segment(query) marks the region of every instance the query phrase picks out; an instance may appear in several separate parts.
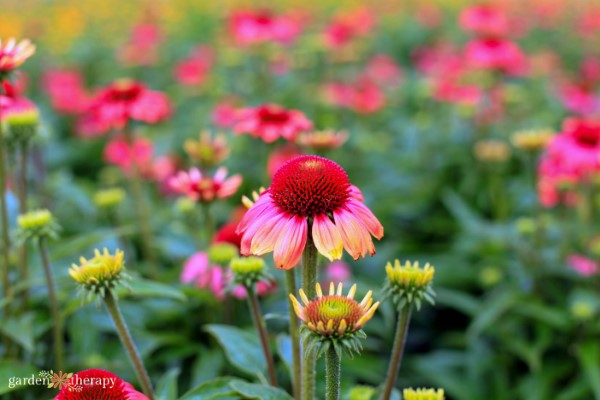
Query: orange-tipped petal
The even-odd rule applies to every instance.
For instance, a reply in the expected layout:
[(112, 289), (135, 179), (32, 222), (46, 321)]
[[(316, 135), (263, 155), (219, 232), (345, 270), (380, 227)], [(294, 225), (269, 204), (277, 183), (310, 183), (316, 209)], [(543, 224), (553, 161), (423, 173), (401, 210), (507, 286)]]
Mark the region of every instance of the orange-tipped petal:
[(313, 221), (312, 232), (314, 243), (318, 251), (331, 261), (337, 259), (341, 259), (343, 251), (343, 241), (338, 229), (328, 216), (323, 214), (315, 216)]

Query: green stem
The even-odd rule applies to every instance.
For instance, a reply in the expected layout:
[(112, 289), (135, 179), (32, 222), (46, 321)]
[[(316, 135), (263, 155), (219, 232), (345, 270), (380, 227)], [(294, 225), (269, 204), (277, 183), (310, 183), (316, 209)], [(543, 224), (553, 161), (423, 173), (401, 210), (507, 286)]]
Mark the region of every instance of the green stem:
[(137, 349), (124, 319), (122, 315), (117, 302), (111, 291), (107, 291), (104, 297), (104, 301), (109, 312), (115, 324), (120, 340), (126, 351), (132, 363), (138, 379), (142, 387), (143, 393), (151, 399), (153, 399), (154, 395), (150, 379), (147, 372), (140, 355)]
[(277, 386), (277, 382), (275, 366), (273, 356), (270, 348), (267, 330), (266, 329), (266, 325), (261, 313), (257, 295), (253, 287), (247, 287), (247, 298), (253, 321), (258, 332), (261, 344), (266, 361), (269, 380), (272, 386)]
[[(27, 212), (27, 177), (28, 143), (26, 142), (22, 144), (21, 151), (20, 164), (19, 189), (18, 193), (19, 207), (19, 213), (23, 214)], [(22, 281), (25, 282), (29, 279), (27, 244), (25, 242), (20, 246), (19, 253), (19, 268)], [(23, 302), (22, 306), (24, 310), (27, 308), (29, 293), (27, 285), (23, 290)]]
[[(3, 263), (2, 272), (2, 285), (4, 298), (10, 299), (12, 296), (12, 289), (10, 283), (9, 269), (10, 261), (10, 247), (9, 228), (7, 207), (6, 200), (6, 164), (5, 155), (6, 147), (3, 127), (0, 114), (0, 216), (2, 227), (2, 259)], [(9, 300), (4, 307), (4, 319), (7, 319), (11, 312), (11, 303)], [(3, 341), (8, 354), (12, 352), (12, 347), (8, 339), (5, 335)], [(0, 96), (2, 93), (2, 79), (0, 79)]]
[(209, 246), (213, 238), (215, 230), (215, 226), (214, 219), (210, 211), (210, 205), (207, 203), (202, 203), (201, 206), (203, 217), (203, 221), (205, 236), (205, 240), (206, 246)]
[(412, 304), (409, 303), (403, 307), (399, 314), (392, 355), (390, 361), (384, 392), (381, 398), (383, 400), (389, 400), (393, 390), (401, 363), (410, 321), (412, 309)]
[[(156, 258), (152, 244), (153, 239), (152, 230), (150, 223), (150, 217), (145, 199), (143, 193), (143, 187), (139, 169), (137, 164), (137, 160), (134, 158), (131, 164), (131, 171), (130, 181), (132, 194), (135, 205), (137, 220), (141, 232), (142, 247), (143, 255), (150, 265), (150, 275), (156, 278), (158, 274), (156, 262)], [(132, 148), (135, 142), (134, 133), (126, 128), (125, 135), (127, 141)]]
[(53, 321), (53, 340), (55, 361), (57, 370), (62, 371), (64, 366), (63, 329), (62, 321), (53, 276), (50, 265), (46, 240), (44, 237), (39, 237), (39, 248), (47, 283), (51, 314)]
[[(290, 321), (289, 326), (292, 348), (292, 380), (293, 394), (295, 399), (300, 399), (301, 377), (301, 362), (300, 347), (299, 322), (294, 310), (291, 300), (289, 300), (288, 308)], [(287, 292), (295, 295), (297, 291), (295, 269), (290, 269), (285, 271)]]
[[(309, 235), (302, 257), (302, 286), (309, 300), (316, 298), (317, 268), (317, 258), (318, 254), (313, 242), (312, 237)], [(316, 353), (313, 351), (309, 352), (305, 351), (304, 356), (304, 361), (302, 369), (302, 381), (301, 398), (304, 400), (314, 400), (316, 373)]]
[(332, 343), (326, 353), (326, 400), (339, 400), (340, 396), (340, 387), (341, 365), (341, 360), (336, 351)]

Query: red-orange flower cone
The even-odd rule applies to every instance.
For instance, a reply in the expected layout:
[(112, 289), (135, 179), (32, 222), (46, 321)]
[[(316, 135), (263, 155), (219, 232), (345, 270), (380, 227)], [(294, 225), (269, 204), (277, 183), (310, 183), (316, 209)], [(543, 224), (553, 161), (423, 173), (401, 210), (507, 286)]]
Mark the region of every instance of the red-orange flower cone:
[(246, 214), (238, 227), (237, 232), (242, 235), (241, 250), (242, 255), (261, 255), (273, 251), (276, 268), (292, 269), (301, 258), (302, 252), (310, 235), (318, 251), (330, 260), (340, 259), (344, 248), (355, 259), (375, 254), (375, 249), (371, 235), (379, 239), (384, 235), (383, 227), (374, 215), (362, 202), (363, 198), (360, 190), (351, 184), (344, 169), (334, 162), (322, 157), (309, 155), (297, 157), (287, 162), (275, 173), (271, 186), (263, 192)]

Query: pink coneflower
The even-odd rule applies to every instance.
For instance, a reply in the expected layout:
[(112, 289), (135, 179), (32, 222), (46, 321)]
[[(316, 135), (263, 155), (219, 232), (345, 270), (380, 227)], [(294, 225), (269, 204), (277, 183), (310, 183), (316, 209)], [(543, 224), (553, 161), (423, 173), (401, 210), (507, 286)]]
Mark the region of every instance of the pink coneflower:
[(312, 128), (312, 123), (302, 112), (295, 110), (290, 110), (275, 104), (268, 104), (253, 108), (246, 108), (239, 111), (237, 115), (238, 120), (233, 127), (235, 134), (242, 134), (246, 133), (256, 137), (262, 138), (265, 142), (270, 143), (281, 137), (288, 140), (294, 140), (298, 133)]
[(6, 81), (0, 83), (1, 94), (0, 97), (0, 119), (4, 120), (12, 114), (20, 114), (26, 112), (37, 112), (37, 107), (32, 101), (22, 95), (20, 88)]
[(283, 44), (291, 44), (301, 32), (301, 25), (297, 19), (292, 16), (282, 15), (274, 15), (270, 10), (250, 10), (248, 11), (236, 11), (230, 18), (230, 31), (236, 42), (241, 45), (246, 45), (267, 42), (275, 42)]
[[(66, 384), (62, 386), (60, 393), (53, 399), (58, 400), (95, 400), (99, 399), (106, 400), (148, 400), (148, 397), (138, 391), (129, 383), (121, 379), (115, 374), (108, 371), (97, 369), (88, 369), (72, 375)], [(109, 379), (112, 384), (102, 384), (102, 382), (109, 382)]]
[(460, 15), (460, 25), (463, 30), (474, 33), (481, 36), (494, 37), (501, 37), (506, 35), (510, 31), (509, 21), (505, 13), (496, 7), (489, 5), (476, 5), (465, 8)]
[(181, 85), (199, 85), (204, 82), (212, 66), (214, 58), (214, 52), (209, 46), (199, 46), (191, 52), (189, 56), (176, 64), (174, 72), (175, 78)]
[(227, 179), (227, 169), (223, 167), (218, 169), (213, 177), (205, 176), (198, 168), (192, 168), (187, 172), (181, 171), (176, 175), (169, 179), (169, 186), (175, 191), (186, 196), (195, 201), (210, 202), (216, 199), (223, 199), (232, 196), (237, 190), (243, 181), (241, 175), (233, 175)]
[(346, 173), (337, 163), (324, 158), (312, 155), (295, 157), (279, 169), (273, 178), (271, 186), (265, 191), (248, 211), (238, 226), (238, 233), (242, 234), (241, 254), (246, 255), (261, 255), (273, 251), (276, 268), (291, 269), (298, 263), (308, 238), (310, 236), (319, 252), (331, 260), (340, 259), (344, 248), (355, 259), (376, 253), (371, 235), (379, 239), (383, 236), (383, 227), (372, 213), (357, 197), (360, 192), (357, 188), (351, 185)]
[(112, 83), (99, 92), (94, 99), (90, 112), (95, 114), (101, 125), (107, 128), (123, 129), (129, 120), (136, 120), (151, 124), (159, 122), (165, 119), (170, 115), (171, 109), (170, 102), (164, 93), (151, 90), (141, 83), (130, 79), (120, 79)]
[(0, 75), (9, 72), (23, 64), (25, 61), (35, 53), (35, 46), (29, 40), (25, 39), (18, 42), (13, 37), (5, 41), (0, 40)]
[(126, 173), (131, 172), (131, 167), (135, 164), (139, 170), (145, 170), (151, 167), (153, 152), (153, 145), (151, 141), (143, 138), (137, 138), (131, 145), (125, 138), (117, 137), (108, 142), (104, 150), (104, 158), (106, 162), (118, 166)]
[(297, 138), (296, 142), (301, 146), (309, 147), (315, 149), (333, 149), (341, 147), (348, 139), (348, 134), (346, 131), (322, 130), (323, 131), (306, 132), (300, 133)]
[(324, 271), (324, 275), (321, 280), (323, 286), (328, 286), (332, 282), (340, 282), (345, 283), (349, 282), (352, 276), (352, 272), (350, 268), (344, 261), (340, 260), (336, 260), (325, 267)]
[(53, 108), (58, 111), (67, 114), (78, 114), (84, 111), (89, 107), (91, 99), (84, 86), (82, 74), (78, 71), (72, 70), (50, 70), (43, 73), (42, 79), (43, 87), (49, 96)]
[[(277, 282), (274, 280), (267, 281), (260, 281), (256, 283), (255, 289), (258, 296), (264, 297), (276, 291), (277, 289)], [(243, 285), (239, 285), (231, 291), (231, 295), (237, 299), (240, 300), (246, 299), (247, 295), (247, 290)]]
[(488, 39), (476, 39), (468, 43), (465, 49), (465, 58), (468, 64), (472, 67), (497, 71), (509, 75), (520, 75), (524, 73), (526, 68), (526, 59), (524, 54), (517, 44), (509, 40), (496, 38), (490, 38)]
[(574, 254), (567, 257), (567, 263), (569, 267), (575, 271), (580, 275), (585, 277), (595, 275), (600, 269), (597, 262), (580, 255)]

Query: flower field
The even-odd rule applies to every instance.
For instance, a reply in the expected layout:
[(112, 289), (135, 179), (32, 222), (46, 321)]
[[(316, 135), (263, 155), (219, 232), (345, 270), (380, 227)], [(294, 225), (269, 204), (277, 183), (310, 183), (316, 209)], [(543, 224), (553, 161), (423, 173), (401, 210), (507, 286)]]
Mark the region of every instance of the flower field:
[(600, 400), (600, 151), (600, 2), (559, 0), (435, 1), (230, 1), (0, 0), (0, 369), (0, 398), (16, 400), (208, 400), (213, 399)]

